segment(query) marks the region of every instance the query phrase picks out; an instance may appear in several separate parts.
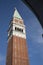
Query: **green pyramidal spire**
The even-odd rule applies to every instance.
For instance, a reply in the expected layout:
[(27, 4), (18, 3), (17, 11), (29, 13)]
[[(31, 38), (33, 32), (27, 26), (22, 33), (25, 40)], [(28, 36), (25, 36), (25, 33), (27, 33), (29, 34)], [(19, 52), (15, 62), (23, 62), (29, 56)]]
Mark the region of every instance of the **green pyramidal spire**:
[(14, 13), (13, 18), (17, 18), (22, 19), (22, 18), (16, 8), (15, 9)]

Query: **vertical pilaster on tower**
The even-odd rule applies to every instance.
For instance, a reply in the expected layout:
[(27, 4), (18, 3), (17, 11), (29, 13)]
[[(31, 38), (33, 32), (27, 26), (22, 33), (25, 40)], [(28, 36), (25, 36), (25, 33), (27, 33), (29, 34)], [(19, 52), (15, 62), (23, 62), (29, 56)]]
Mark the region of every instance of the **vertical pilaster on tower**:
[(6, 65), (29, 65), (28, 59), (28, 55), (26, 41), (26, 37), (25, 26), (23, 22), (23, 20), (19, 13), (18, 13), (17, 9), (15, 9), (13, 17), (13, 21), (12, 19), (10, 26), (9, 24), (8, 37), (8, 47), (7, 54)]

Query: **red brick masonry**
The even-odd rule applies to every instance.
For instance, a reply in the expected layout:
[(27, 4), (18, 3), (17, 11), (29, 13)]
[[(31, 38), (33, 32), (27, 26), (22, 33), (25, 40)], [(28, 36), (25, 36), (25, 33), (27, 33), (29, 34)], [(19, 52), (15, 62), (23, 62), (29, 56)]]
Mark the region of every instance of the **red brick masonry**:
[(9, 40), (8, 44), (7, 53), (6, 61), (6, 65), (29, 65), (28, 54), (26, 42), (26, 39), (19, 37), (15, 36), (11, 36), (13, 37)]

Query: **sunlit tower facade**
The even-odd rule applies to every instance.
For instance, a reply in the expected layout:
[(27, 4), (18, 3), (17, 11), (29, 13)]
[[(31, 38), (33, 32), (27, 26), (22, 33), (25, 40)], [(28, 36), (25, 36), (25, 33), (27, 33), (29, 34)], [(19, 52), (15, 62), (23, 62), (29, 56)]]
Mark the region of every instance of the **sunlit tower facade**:
[(15, 9), (13, 17), (9, 25), (8, 34), (8, 43), (7, 54), (6, 61), (6, 65), (29, 65), (28, 54), (26, 41), (26, 37), (25, 26), (23, 22), (23, 20), (19, 13), (18, 13), (17, 9)]

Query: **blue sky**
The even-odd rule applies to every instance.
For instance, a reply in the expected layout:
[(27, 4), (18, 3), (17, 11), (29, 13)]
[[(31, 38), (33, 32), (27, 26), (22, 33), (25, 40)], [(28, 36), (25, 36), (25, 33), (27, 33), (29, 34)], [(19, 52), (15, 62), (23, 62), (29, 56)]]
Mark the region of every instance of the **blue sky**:
[(20, 0), (0, 0), (0, 65), (6, 65), (6, 59), (7, 47), (8, 44), (7, 41), (8, 36), (7, 38), (7, 32), (9, 25), (9, 23), (12, 17), (14, 12), (14, 8), (16, 7), (24, 21), (25, 26), (26, 24), (26, 29), (27, 43), (28, 49), (28, 53), (30, 64), (31, 65), (43, 65), (43, 40), (42, 36), (43, 30), (37, 18), (36, 17), (28, 7)]

